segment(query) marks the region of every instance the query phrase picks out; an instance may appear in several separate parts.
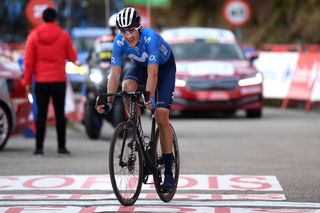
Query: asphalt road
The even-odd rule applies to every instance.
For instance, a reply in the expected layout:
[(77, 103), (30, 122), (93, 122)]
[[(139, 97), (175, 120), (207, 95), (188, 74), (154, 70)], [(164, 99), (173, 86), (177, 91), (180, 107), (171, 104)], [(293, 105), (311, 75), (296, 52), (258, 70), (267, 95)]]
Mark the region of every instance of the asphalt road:
[[(240, 112), (234, 117), (206, 116), (192, 116), (171, 119), (178, 136), (181, 156), (181, 174), (197, 174), (220, 175), (232, 174), (239, 175), (271, 175), (276, 177), (279, 181), (287, 200), (291, 202), (320, 202), (320, 159), (319, 155), (320, 147), (320, 133), (319, 129), (320, 123), (320, 112), (305, 112), (301, 110), (283, 110), (275, 108), (265, 108), (263, 119), (248, 119)], [(101, 139), (94, 141), (87, 139), (83, 126), (79, 124), (69, 125), (67, 136), (68, 140), (67, 145), (71, 152), (71, 156), (61, 156), (56, 153), (56, 135), (54, 127), (49, 126), (47, 130), (47, 137), (43, 156), (36, 156), (32, 154), (34, 147), (34, 139), (26, 139), (20, 135), (11, 137), (6, 147), (0, 154), (0, 176), (50, 175), (91, 175), (108, 174), (108, 157), (109, 143), (113, 131), (110, 125), (105, 123)], [(149, 116), (144, 116), (143, 121), (145, 126), (149, 126)], [(10, 193), (5, 191), (1, 193)]]

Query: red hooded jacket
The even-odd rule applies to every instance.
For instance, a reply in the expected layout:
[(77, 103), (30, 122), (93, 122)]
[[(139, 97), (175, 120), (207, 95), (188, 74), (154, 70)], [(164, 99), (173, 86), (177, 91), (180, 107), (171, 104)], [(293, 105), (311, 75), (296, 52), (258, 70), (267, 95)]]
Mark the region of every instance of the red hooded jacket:
[(70, 37), (68, 33), (58, 26), (56, 22), (51, 22), (49, 23), (45, 23), (33, 30), (27, 39), (25, 51), (24, 66), (24, 75), (23, 84), (27, 85), (31, 84), (32, 76), (35, 75), (35, 81), (39, 83), (62, 82), (66, 82), (66, 76), (65, 65), (67, 61), (75, 62), (77, 58), (77, 54), (74, 48)]

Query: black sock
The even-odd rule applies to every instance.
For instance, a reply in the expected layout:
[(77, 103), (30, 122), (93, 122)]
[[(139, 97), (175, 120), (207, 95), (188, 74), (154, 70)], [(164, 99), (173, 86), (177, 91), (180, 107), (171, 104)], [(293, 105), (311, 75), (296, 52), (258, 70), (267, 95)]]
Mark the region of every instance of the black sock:
[(162, 154), (165, 165), (165, 174), (170, 175), (172, 175), (172, 168), (173, 160), (174, 158), (173, 153), (170, 153), (166, 154)]

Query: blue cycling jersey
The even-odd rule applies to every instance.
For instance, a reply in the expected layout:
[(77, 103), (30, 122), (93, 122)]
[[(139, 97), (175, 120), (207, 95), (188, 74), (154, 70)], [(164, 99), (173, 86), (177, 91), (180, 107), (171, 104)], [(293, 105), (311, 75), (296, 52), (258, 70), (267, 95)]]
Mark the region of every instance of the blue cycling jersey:
[(115, 39), (113, 45), (113, 50), (112, 57), (111, 61), (113, 66), (122, 66), (122, 55), (125, 54), (139, 65), (146, 67), (149, 64), (157, 64), (161, 65), (167, 62), (169, 58), (172, 51), (170, 45), (158, 34), (151, 29), (147, 28), (143, 28), (140, 34), (140, 40), (137, 47), (131, 47), (126, 43), (124, 38), (120, 32)]

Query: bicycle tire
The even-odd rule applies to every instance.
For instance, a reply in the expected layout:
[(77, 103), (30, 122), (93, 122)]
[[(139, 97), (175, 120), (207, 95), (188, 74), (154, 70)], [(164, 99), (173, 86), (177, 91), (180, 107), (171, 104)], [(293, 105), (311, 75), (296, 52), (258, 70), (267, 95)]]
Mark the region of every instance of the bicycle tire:
[[(130, 153), (132, 153), (132, 147), (129, 143), (135, 141), (131, 138), (136, 138), (132, 130), (132, 127), (125, 122), (119, 124), (116, 128), (110, 145), (109, 154), (109, 170), (112, 187), (117, 199), (122, 205), (126, 206), (130, 206), (134, 204), (138, 198), (141, 191), (143, 175), (143, 155), (141, 147), (139, 143), (136, 143), (135, 148), (134, 155), (130, 157)], [(124, 154), (123, 158), (127, 165), (127, 166), (119, 164), (119, 158), (121, 151), (123, 142), (125, 143), (123, 152)], [(126, 130), (125, 134), (123, 132)]]
[(173, 171), (175, 182), (175, 186), (172, 190), (168, 191), (163, 190), (161, 185), (164, 179), (164, 167), (163, 160), (161, 160), (162, 153), (161, 148), (159, 137), (159, 128), (157, 128), (155, 136), (155, 153), (154, 151), (157, 167), (153, 176), (155, 185), (156, 191), (160, 199), (164, 202), (170, 202), (173, 198), (175, 194), (177, 189), (180, 171), (180, 156), (178, 142), (176, 134), (172, 125), (170, 125), (173, 133), (173, 152), (174, 156), (173, 167)]

